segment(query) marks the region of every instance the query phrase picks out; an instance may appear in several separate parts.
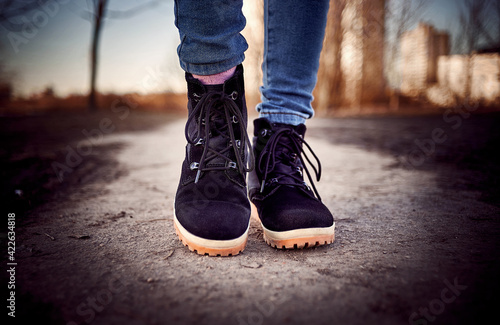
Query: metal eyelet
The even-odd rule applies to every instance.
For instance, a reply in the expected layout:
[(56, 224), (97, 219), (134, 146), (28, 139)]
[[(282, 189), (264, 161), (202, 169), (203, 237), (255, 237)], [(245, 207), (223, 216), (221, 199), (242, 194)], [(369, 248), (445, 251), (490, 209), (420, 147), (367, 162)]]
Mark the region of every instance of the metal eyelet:
[(299, 173), (302, 178), (303, 174), (303, 173), (300, 167), (296, 167), (297, 172)]
[(228, 167), (235, 169), (237, 168), (237, 166), (236, 162), (232, 162), (232, 161), (228, 163)]
[(309, 185), (307, 185), (307, 184), (304, 180), (303, 185), (306, 186), (307, 190), (310, 191), (311, 189)]
[(266, 137), (270, 132), (271, 131), (267, 129), (263, 129), (260, 133), (260, 134), (262, 137)]
[(230, 95), (230, 97), (233, 101), (237, 99), (238, 97), (238, 93), (237, 91), (233, 91)]
[(197, 170), (199, 167), (199, 163), (197, 162), (192, 162), (190, 166), (190, 169), (193, 170)]
[(192, 95), (193, 99), (197, 102), (201, 99), (201, 96), (196, 93), (192, 93), (194, 94)]
[(200, 138), (195, 144), (195, 146), (203, 145), (205, 142), (206, 141), (202, 138)]
[(232, 123), (236, 124), (237, 123), (239, 122), (237, 117), (236, 116), (232, 116)]
[[(241, 147), (241, 142), (240, 140), (236, 140), (235, 143), (236, 143), (236, 147), (239, 148)], [(232, 141), (229, 141), (229, 146), (233, 146)]]

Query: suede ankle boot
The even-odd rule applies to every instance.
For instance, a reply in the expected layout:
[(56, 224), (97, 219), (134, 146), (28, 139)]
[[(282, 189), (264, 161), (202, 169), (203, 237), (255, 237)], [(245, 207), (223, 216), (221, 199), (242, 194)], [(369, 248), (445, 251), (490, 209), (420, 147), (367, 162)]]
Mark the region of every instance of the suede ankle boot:
[[(249, 197), (256, 207), (263, 228), (265, 241), (273, 247), (281, 249), (294, 248), (302, 248), (332, 243), (334, 239), (334, 218), (328, 209), (322, 202), (313, 182), (310, 172), (305, 164), (306, 161), (311, 165), (318, 181), (321, 175), (321, 166), (319, 160), (304, 139), (306, 128), (304, 124), (294, 126), (277, 123), (271, 123), (265, 118), (261, 118), (254, 121), (254, 137), (253, 144), (255, 159), (255, 170), (249, 174)], [(316, 168), (304, 151), (304, 146), (307, 147), (319, 166)], [(312, 188), (304, 181), (303, 173), (307, 175)]]
[(243, 78), (243, 67), (239, 65), (233, 76), (222, 85), (204, 85), (190, 74), (186, 74), (188, 89), (188, 118), (185, 129), (185, 136), (187, 140), (186, 156), (182, 166), (180, 180), (175, 199), (174, 210), (174, 225), (179, 238), (190, 250), (202, 255), (219, 256), (235, 255), (244, 250), (248, 234), (250, 214), (250, 205), (247, 197), (246, 174), (253, 166), (253, 156), (250, 146), (250, 141), (246, 132), (247, 118)]

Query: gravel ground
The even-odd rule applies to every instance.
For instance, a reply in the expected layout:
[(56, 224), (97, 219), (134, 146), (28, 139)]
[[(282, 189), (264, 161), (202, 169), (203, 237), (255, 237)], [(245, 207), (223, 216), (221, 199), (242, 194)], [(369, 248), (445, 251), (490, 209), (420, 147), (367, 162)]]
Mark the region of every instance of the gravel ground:
[[(57, 324), (437, 324), (480, 324), (492, 317), (499, 302), (500, 201), (499, 180), (500, 114), (441, 114), (414, 116), (386, 116), (311, 120), (306, 138), (322, 161), (324, 178), (317, 185), (324, 201), (336, 218), (336, 241), (333, 245), (302, 250), (276, 250), (266, 245), (257, 221), (253, 218), (247, 247), (241, 255), (227, 258), (200, 256), (189, 251), (177, 240), (172, 221), (172, 206), (184, 152), (183, 117), (164, 114), (136, 113), (121, 119), (120, 115), (100, 114), (88, 116), (84, 114), (0, 118), (4, 213), (16, 212), (16, 321)], [(95, 137), (86, 143), (82, 130)], [(2, 284), (6, 286), (8, 273), (2, 272)], [(4, 245), (8, 239), (4, 231), (1, 238)]]

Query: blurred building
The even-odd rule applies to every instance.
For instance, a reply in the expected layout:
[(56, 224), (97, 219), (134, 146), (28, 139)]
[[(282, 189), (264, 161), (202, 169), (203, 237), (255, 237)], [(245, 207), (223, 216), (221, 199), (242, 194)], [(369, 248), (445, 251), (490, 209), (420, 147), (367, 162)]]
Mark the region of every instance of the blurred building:
[(426, 93), (428, 99), (433, 103), (442, 106), (450, 106), (454, 105), (457, 99), (460, 100), (467, 97), (475, 102), (479, 102), (486, 105), (491, 105), (500, 103), (500, 54), (481, 54), (463, 55), (441, 56), (438, 60), (438, 77), (437, 84), (432, 86), (432, 90)]
[(500, 57), (498, 53), (492, 53), (480, 54), (474, 53), (466, 55), (449, 55), (449, 35), (437, 31), (431, 26), (420, 23), (417, 28), (404, 34), (401, 41), (401, 48), (403, 64), (402, 69), (402, 80), (401, 91), (404, 96), (424, 98), (437, 106), (451, 106), (456, 105), (458, 101), (468, 98), (473, 101), (489, 105), (500, 102)]
[(429, 84), (435, 83), (437, 79), (438, 63), (438, 58), (444, 55), (448, 55), (450, 47), (449, 42), (449, 34), (435, 30), (432, 26), (426, 24), (420, 23), (416, 29), (407, 32), (402, 35), (401, 42), (402, 64), (402, 77), (401, 91), (404, 95), (413, 96), (417, 96), (425, 92)]

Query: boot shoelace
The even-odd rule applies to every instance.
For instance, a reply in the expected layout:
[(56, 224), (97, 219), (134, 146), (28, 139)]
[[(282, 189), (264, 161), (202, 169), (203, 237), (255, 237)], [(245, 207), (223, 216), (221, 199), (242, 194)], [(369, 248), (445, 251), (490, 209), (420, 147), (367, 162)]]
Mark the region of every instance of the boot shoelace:
[[(234, 101), (239, 96), (235, 90), (230, 96), (222, 92), (210, 91), (201, 96), (194, 95), (199, 98), (196, 106), (188, 118), (185, 129), (185, 136), (188, 142), (193, 145), (204, 145), (203, 152), (199, 162), (193, 162), (190, 167), (193, 170), (197, 170), (195, 181), (197, 184), (202, 172), (217, 170), (237, 169), (242, 175), (254, 169), (254, 156), (252, 151), (243, 116), (240, 109)], [(220, 135), (230, 140), (230, 145), (221, 150), (217, 150), (210, 147), (211, 138), (216, 134)], [(225, 166), (207, 166), (210, 161), (218, 157), (223, 158), (226, 162)], [(197, 116), (197, 132), (192, 136), (189, 135), (189, 127), (195, 120)], [(232, 161), (227, 155), (232, 150), (235, 152), (236, 162)], [(242, 139), (235, 139), (235, 126), (239, 129)], [(248, 166), (246, 160), (241, 157), (249, 157)]]
[[(322, 201), (312, 179), (311, 174), (306, 165), (301, 163), (305, 159), (314, 171), (317, 182), (321, 177), (321, 165), (319, 159), (308, 144), (299, 133), (292, 129), (282, 128), (272, 134), (263, 149), (258, 162), (258, 170), (263, 176), (261, 188), (261, 194), (264, 190), (265, 186), (274, 184), (296, 186), (304, 187), (310, 190), (310, 188), (303, 179), (302, 169), (305, 170), (314, 192), (319, 201)], [(317, 168), (311, 161), (304, 150), (302, 144), (306, 146), (309, 151), (317, 162)], [(289, 144), (284, 141), (279, 140), (284, 137), (290, 139)], [(267, 178), (272, 172), (274, 177), (267, 183)], [(284, 168), (280, 168), (280, 164), (290, 165)], [(288, 153), (286, 153), (284, 149), (287, 149)], [(264, 131), (269, 133), (269, 130)]]

